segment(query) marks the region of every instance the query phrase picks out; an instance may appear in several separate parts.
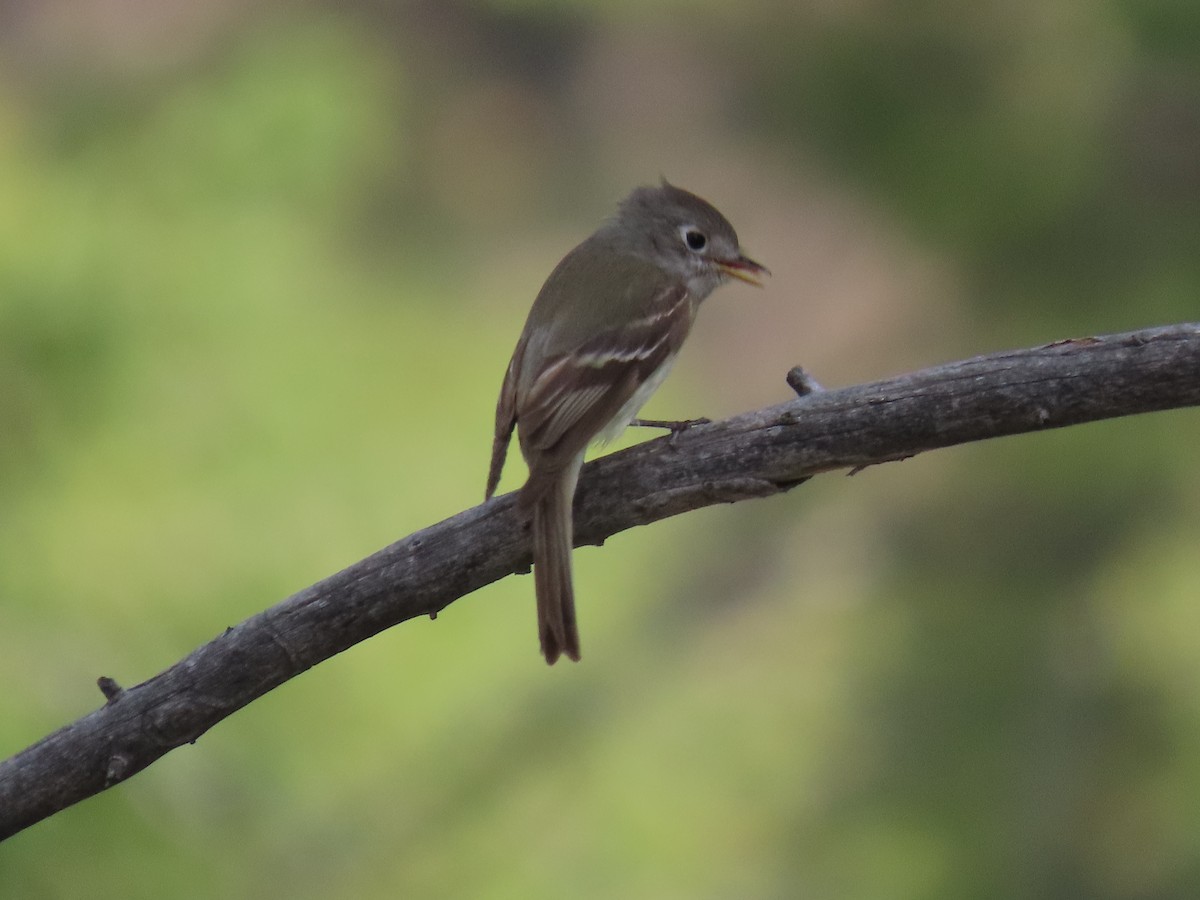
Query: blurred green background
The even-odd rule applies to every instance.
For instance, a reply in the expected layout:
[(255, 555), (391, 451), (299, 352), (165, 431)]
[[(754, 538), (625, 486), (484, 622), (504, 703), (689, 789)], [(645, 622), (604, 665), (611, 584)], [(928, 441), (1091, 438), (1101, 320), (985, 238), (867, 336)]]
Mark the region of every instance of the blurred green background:
[[(0, 756), (12, 753), (101, 703), (96, 676), (139, 683), (232, 624), (395, 539), (481, 500), (496, 391), (528, 306), (550, 267), (633, 187), (664, 175), (716, 202), (775, 276), (764, 293), (730, 286), (708, 304), (682, 360), (646, 415), (718, 417), (786, 399), (785, 371), (801, 362), (828, 386), (854, 383), (993, 350), (1200, 318), (1200, 4), (1178, 0), (868, 3), (464, 2), (267, 4), (9, 0), (0, 4), (0, 679)], [(0, 845), (2, 898), (545, 898), (1195, 898), (1200, 892), (1200, 415), (1194, 409), (968, 446), (845, 477), (825, 476), (782, 498), (692, 513), (576, 554), (586, 661), (547, 670), (537, 652), (531, 579), (513, 578), (383, 635), (296, 679), (135, 778)], [(519, 487), (523, 468), (512, 459), (503, 487)]]

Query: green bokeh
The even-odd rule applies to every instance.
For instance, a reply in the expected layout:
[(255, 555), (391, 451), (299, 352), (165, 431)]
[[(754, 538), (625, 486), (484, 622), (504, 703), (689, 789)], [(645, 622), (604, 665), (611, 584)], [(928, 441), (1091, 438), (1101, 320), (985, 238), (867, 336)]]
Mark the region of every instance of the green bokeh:
[[(722, 88), (681, 77), (673, 95), (708, 111), (687, 130), (641, 180), (672, 172), (699, 134), (770, 193), (802, 169), (880, 213), (899, 244), (935, 254), (955, 272), (955, 327), (912, 342), (912, 367), (1023, 343), (1197, 318), (1200, 270), (1200, 7), (1179, 3), (779, 7), (504, 2), (487, 5), (354, 5), (275, 13), (211, 12), (220, 25), (121, 44), (111, 31), (15, 31), (0, 70), (0, 678), (0, 754), (10, 754), (100, 703), (95, 677), (141, 682), (226, 627), (389, 542), (481, 499), (495, 391), (527, 304), (548, 268), (625, 186), (632, 160), (653, 155), (614, 110), (624, 66), (699, 57)], [(834, 897), (839, 898), (1194, 897), (1200, 884), (1200, 493), (1197, 413), (1182, 411), (961, 448), (842, 479), (828, 476), (768, 502), (701, 511), (576, 554), (586, 662), (547, 670), (536, 654), (530, 579), (512, 578), (451, 606), (438, 620), (407, 623), (294, 680), (132, 780), (0, 844), (0, 897)], [(649, 414), (712, 408), (700, 365), (683, 366)], [(846, 350), (849, 377), (876, 378), (876, 345)], [(738, 217), (751, 247), (779, 217)], [(521, 483), (514, 459), (503, 487)]]

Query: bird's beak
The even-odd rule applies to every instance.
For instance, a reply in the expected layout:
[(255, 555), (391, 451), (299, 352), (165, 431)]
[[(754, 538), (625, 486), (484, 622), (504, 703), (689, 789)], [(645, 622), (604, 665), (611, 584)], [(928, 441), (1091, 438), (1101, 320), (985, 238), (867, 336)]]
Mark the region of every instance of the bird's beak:
[(731, 260), (719, 260), (716, 264), (723, 274), (759, 287), (763, 286), (762, 278), (771, 274), (767, 268), (759, 263), (743, 255), (739, 256)]

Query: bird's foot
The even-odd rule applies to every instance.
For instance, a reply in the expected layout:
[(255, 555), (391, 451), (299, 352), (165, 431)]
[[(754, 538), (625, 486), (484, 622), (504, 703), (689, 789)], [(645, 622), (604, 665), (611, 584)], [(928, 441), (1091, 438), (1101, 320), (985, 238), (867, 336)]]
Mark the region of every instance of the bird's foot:
[(685, 420), (660, 420), (635, 418), (630, 422), (630, 426), (668, 429), (674, 436), (693, 427), (702, 425), (711, 424), (711, 419), (703, 417)]
[(673, 444), (679, 435), (695, 426), (711, 424), (711, 419), (704, 417), (686, 420), (656, 420), (635, 418), (629, 423), (633, 426), (667, 429), (670, 433), (669, 442)]

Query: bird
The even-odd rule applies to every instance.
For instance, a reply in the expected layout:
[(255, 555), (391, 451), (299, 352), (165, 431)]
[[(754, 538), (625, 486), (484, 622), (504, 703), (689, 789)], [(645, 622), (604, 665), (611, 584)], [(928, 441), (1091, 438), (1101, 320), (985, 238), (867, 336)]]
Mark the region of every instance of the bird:
[(546, 279), (531, 308), (505, 373), (496, 407), (493, 445), (485, 495), (489, 500), (496, 491), (514, 429), (530, 474), (517, 497), (517, 510), (530, 525), (540, 648), (546, 662), (552, 665), (563, 655), (577, 662), (581, 655), (572, 576), (573, 500), (586, 449), (594, 442), (607, 442), (620, 434), (667, 376), (691, 328), (700, 304), (719, 286), (734, 278), (759, 287), (769, 270), (743, 253), (734, 227), (710, 202), (663, 179), (659, 185), (637, 187), (619, 203), (616, 213), (564, 257)]

